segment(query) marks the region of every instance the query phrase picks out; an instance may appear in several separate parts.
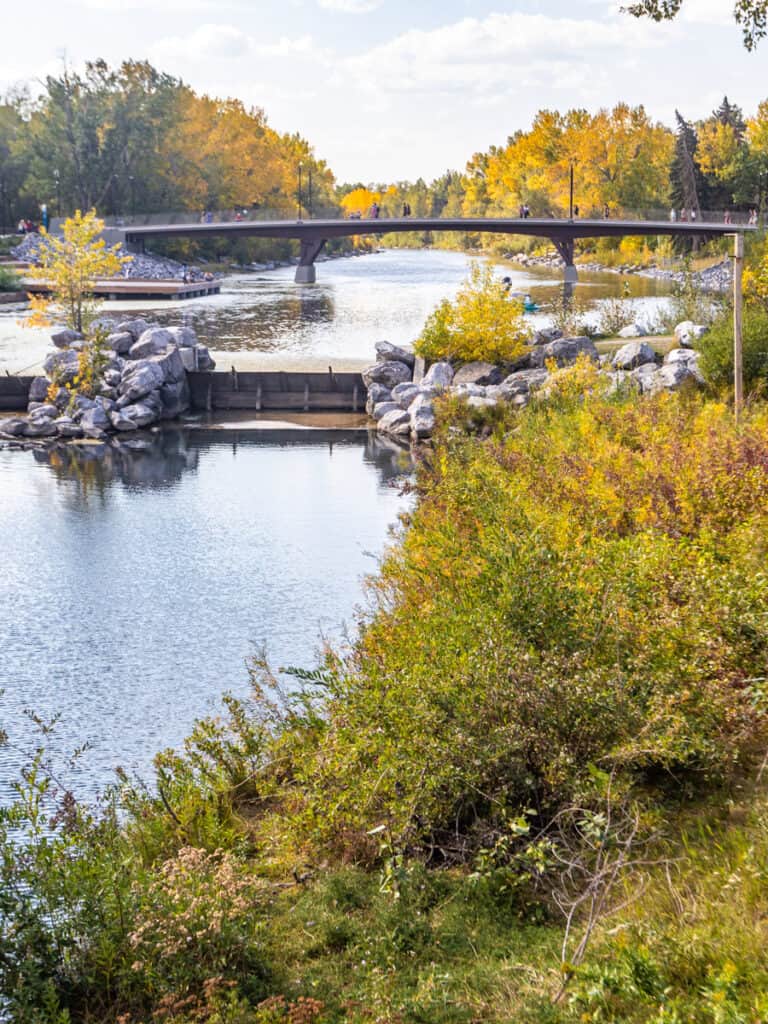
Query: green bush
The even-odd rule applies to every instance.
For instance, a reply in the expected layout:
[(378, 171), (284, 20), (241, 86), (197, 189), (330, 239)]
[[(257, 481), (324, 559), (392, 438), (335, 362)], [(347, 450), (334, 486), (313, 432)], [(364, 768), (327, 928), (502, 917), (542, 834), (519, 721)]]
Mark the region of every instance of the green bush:
[[(709, 385), (716, 390), (732, 387), (734, 368), (733, 316), (731, 311), (725, 311), (717, 318), (709, 330), (697, 344), (701, 354), (700, 366)], [(768, 311), (756, 305), (748, 305), (744, 307), (743, 326), (743, 360), (744, 384), (746, 392), (763, 392), (768, 381)]]

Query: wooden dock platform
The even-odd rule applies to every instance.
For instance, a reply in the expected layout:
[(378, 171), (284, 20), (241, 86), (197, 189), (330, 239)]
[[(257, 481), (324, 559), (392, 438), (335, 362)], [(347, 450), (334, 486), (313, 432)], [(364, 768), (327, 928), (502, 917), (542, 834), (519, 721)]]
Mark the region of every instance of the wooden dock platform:
[[(212, 281), (198, 281), (187, 283), (176, 280), (107, 279), (97, 281), (93, 292), (95, 296), (109, 300), (130, 299), (155, 299), (182, 300), (217, 294), (221, 292), (221, 282), (216, 280)], [(46, 282), (23, 280), (23, 287), (32, 294), (47, 294), (50, 289)]]

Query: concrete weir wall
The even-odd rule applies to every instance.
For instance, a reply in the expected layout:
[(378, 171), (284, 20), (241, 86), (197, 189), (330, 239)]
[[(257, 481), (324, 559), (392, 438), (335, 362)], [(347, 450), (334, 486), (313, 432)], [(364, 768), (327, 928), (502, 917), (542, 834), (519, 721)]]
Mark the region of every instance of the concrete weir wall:
[[(193, 409), (205, 411), (227, 410), (274, 411), (327, 411), (364, 412), (367, 392), (360, 373), (300, 373), (276, 371), (243, 373), (229, 372), (188, 373)], [(29, 391), (33, 377), (0, 376), (0, 411), (26, 411)]]

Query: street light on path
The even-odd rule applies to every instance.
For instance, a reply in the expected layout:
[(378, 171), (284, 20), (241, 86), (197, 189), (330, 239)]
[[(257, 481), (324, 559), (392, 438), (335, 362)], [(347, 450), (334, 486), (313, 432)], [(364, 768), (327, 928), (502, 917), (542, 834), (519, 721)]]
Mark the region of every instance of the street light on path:
[(297, 209), (297, 220), (302, 221), (302, 179), (303, 163), (301, 160), (298, 165), (298, 186)]
[(574, 218), (574, 161), (572, 157), (570, 160), (570, 170), (569, 209), (569, 218), (572, 222)]
[(312, 207), (313, 203), (312, 194), (312, 164), (310, 163), (308, 167), (308, 201), (307, 205), (309, 218), (312, 219)]

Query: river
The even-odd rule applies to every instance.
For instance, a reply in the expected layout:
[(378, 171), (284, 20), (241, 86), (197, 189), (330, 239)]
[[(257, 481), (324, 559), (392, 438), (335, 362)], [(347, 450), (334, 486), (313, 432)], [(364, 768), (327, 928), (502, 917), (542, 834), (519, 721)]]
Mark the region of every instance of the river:
[[(130, 315), (145, 315), (162, 323), (187, 323), (198, 331), (222, 368), (252, 369), (287, 368), (326, 369), (330, 363), (338, 370), (360, 368), (372, 360), (375, 342), (385, 338), (397, 344), (412, 344), (429, 314), (442, 299), (453, 296), (466, 276), (471, 259), (464, 254), (439, 250), (387, 250), (369, 255), (318, 263), (318, 284), (306, 288), (294, 285), (293, 268), (227, 277), (220, 295), (182, 302), (109, 302), (104, 308), (117, 319)], [(604, 299), (621, 296), (628, 289), (641, 319), (652, 320), (668, 294), (668, 284), (649, 278), (603, 273), (582, 273), (575, 297), (596, 311)], [(0, 368), (17, 372), (38, 366), (49, 346), (48, 332), (20, 327), (21, 311), (0, 307)], [(528, 292), (545, 307), (562, 293), (561, 272), (551, 268), (518, 269), (499, 261), (497, 274), (511, 276), (514, 291)], [(546, 310), (529, 318), (533, 326), (545, 325), (549, 319)]]
[[(405, 502), (397, 481), (410, 462), (400, 449), (365, 430), (242, 429), (228, 423), (230, 429), (166, 428), (145, 448), (122, 447), (119, 452), (69, 449), (51, 452), (0, 450), (0, 533), (3, 551), (0, 597), (0, 724), (17, 744), (30, 748), (37, 742), (25, 709), (47, 719), (61, 715), (50, 741), (58, 767), (67, 773), (66, 755), (85, 741), (91, 745), (71, 777), (76, 792), (89, 796), (109, 782), (116, 765), (148, 776), (154, 752), (182, 741), (197, 717), (219, 710), (223, 692), (247, 693), (246, 660), (265, 644), (273, 665), (315, 667), (322, 635), (337, 640), (355, 623), (355, 608), (363, 599), (363, 578), (376, 570), (378, 558)], [(0, 805), (23, 759), (15, 747), (0, 748)]]

